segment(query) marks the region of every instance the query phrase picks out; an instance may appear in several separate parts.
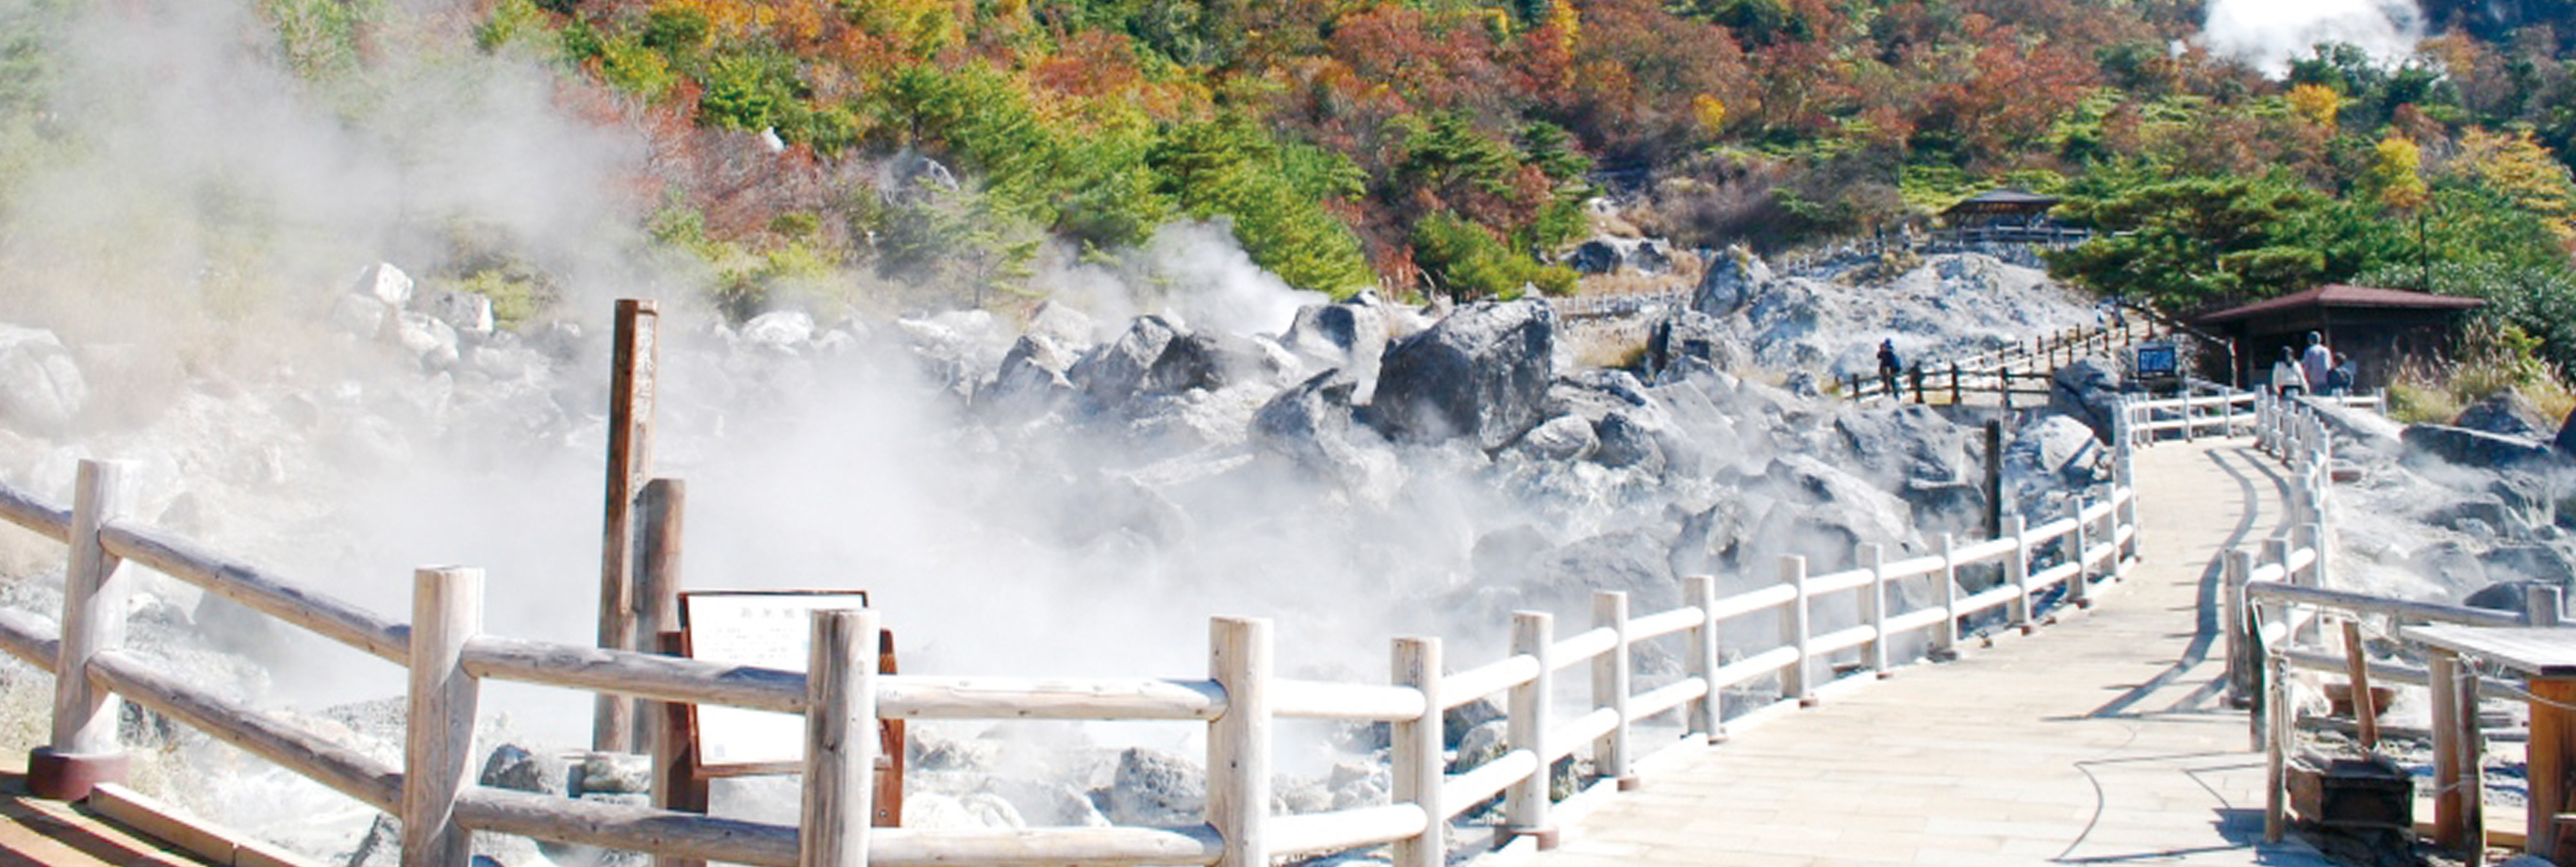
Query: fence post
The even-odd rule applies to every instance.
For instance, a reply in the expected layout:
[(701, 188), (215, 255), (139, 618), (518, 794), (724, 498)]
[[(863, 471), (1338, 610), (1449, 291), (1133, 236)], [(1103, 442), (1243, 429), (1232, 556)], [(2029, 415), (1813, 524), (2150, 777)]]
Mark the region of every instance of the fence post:
[(1593, 688), (1595, 706), (1611, 708), (1616, 716), (1616, 725), (1595, 742), (1598, 773), (1614, 780), (1621, 791), (1633, 790), (1638, 782), (1630, 767), (1632, 757), (1630, 699), (1632, 692), (1632, 674), (1628, 595), (1621, 591), (1599, 591), (1593, 595), (1595, 627), (1610, 628), (1615, 636), (1613, 648), (1593, 660)]
[(1546, 612), (1522, 611), (1514, 613), (1511, 642), (1514, 655), (1530, 655), (1537, 663), (1537, 672), (1531, 681), (1510, 690), (1506, 737), (1513, 748), (1532, 750), (1540, 759), (1538, 770), (1506, 790), (1507, 829), (1510, 835), (1534, 837), (1540, 850), (1555, 849), (1558, 831), (1549, 825), (1553, 768), (1547, 734), (1550, 728), (1550, 699), (1554, 677), (1553, 616)]
[(1942, 565), (1936, 576), (1940, 582), (1939, 593), (1940, 603), (1946, 616), (1935, 636), (1940, 649), (1955, 651), (1960, 638), (1959, 587), (1957, 581), (1956, 543), (1953, 534), (1944, 531), (1939, 538), (1939, 549)]
[(1951, 404), (1955, 406), (1963, 403), (1963, 392), (1960, 366), (1955, 361), (1949, 365), (1949, 376), (1951, 396)]
[(456, 821), (454, 813), (459, 793), (468, 785), (478, 701), (476, 679), (463, 670), (463, 647), (481, 630), (484, 573), (471, 568), (423, 568), (415, 571), (412, 620), (408, 648), (408, 693), (405, 764), (400, 805), (401, 863), (418, 867), (464, 867), (472, 857), (471, 833)]
[(2463, 755), (2460, 745), (2459, 657), (2453, 651), (2437, 647), (2426, 647), (2430, 693), (2433, 743), (2434, 837), (2436, 844), (2458, 850), (2462, 841), (2461, 809), (2464, 797), (2469, 797), (2461, 785), (2461, 767)]
[(1783, 555), (1779, 561), (1781, 581), (1794, 589), (1793, 600), (1781, 610), (1780, 639), (1783, 645), (1796, 649), (1795, 659), (1782, 675), (1783, 697), (1797, 700), (1802, 707), (1815, 705), (1810, 682), (1809, 621), (1810, 613), (1806, 558), (1798, 555)]
[(2221, 604), (2222, 645), (2226, 656), (2227, 693), (2231, 704), (2245, 707), (2253, 698), (2252, 624), (2248, 617), (2246, 589), (2253, 563), (2252, 553), (2239, 549), (2230, 549), (2224, 553)]
[(2193, 414), (2193, 388), (2187, 381), (2182, 388), (2181, 399), (2182, 437), (2185, 442), (2193, 442), (2196, 436), (2195, 427), (2196, 420)]
[(2089, 589), (2089, 566), (2087, 554), (2089, 533), (2084, 515), (2087, 503), (2080, 497), (2070, 499), (2070, 514), (2073, 519), (2073, 528), (2065, 539), (2069, 552), (2069, 559), (2076, 567), (2067, 586), (2067, 599), (2080, 608), (2090, 608), (2092, 604)]
[(2280, 843), (2286, 827), (2285, 793), (2287, 753), (2290, 747), (2296, 712), (2288, 698), (2286, 657), (2268, 653), (2265, 662), (2265, 716), (2270, 724), (2266, 755), (2267, 774), (2265, 822), (2265, 838), (2268, 843)]
[[(636, 631), (637, 600), (633, 572), (633, 508), (638, 488), (650, 473), (658, 354), (658, 313), (655, 301), (622, 298), (616, 302), (612, 354), (606, 482), (597, 641), (599, 647), (635, 651), (646, 646)], [(635, 699), (601, 693), (594, 700), (593, 750), (631, 752)]]
[[(1444, 709), (1439, 687), (1442, 674), (1442, 647), (1436, 638), (1396, 638), (1392, 658), (1394, 684), (1418, 689), (1426, 701), (1420, 717), (1393, 722), (1390, 733), (1391, 800), (1397, 804), (1411, 803), (1420, 807), (1428, 819), (1424, 830), (1416, 836), (1398, 839), (1393, 844), (1392, 867), (1441, 867), (1445, 860), (1446, 812), (1440, 798), (1444, 772)], [(1543, 766), (1536, 774), (1544, 780), (1547, 771)]]
[(35, 748), (29, 755), (29, 788), (38, 798), (73, 800), (86, 797), (96, 783), (123, 781), (130, 761), (117, 740), (121, 701), (114, 693), (95, 686), (86, 675), (88, 662), (98, 652), (123, 646), (132, 577), (118, 575), (121, 559), (105, 551), (99, 536), (102, 527), (121, 516), (125, 507), (121, 480), (123, 463), (83, 460), (78, 464), (68, 548), (49, 745)]
[(1209, 723), (1206, 821), (1222, 838), (1218, 867), (1268, 867), (1271, 853), (1266, 829), (1271, 795), (1272, 723), (1268, 691), (1273, 665), (1271, 630), (1268, 620), (1249, 618), (1218, 618), (1211, 621), (1211, 676), (1229, 696), (1225, 714)]
[(1709, 687), (1702, 697), (1693, 701), (1689, 708), (1690, 724), (1712, 744), (1724, 740), (1722, 699), (1716, 682), (1720, 641), (1715, 605), (1716, 600), (1715, 577), (1707, 575), (1695, 575), (1684, 578), (1687, 603), (1701, 611), (1700, 623), (1690, 631), (1689, 649), (1691, 670)]
[[(679, 591), (682, 585), (681, 567), (686, 487), (681, 479), (655, 478), (643, 487), (636, 504), (634, 583), (637, 604), (635, 628), (640, 651), (661, 652), (662, 635), (679, 630)], [(665, 721), (662, 703), (629, 698), (634, 729), (632, 745), (640, 750), (651, 750)]]
[(2006, 561), (2008, 582), (2017, 590), (2013, 608), (2014, 624), (2025, 634), (2029, 634), (2035, 627), (2034, 589), (2031, 583), (2029, 564), (2030, 548), (2027, 532), (2027, 519), (2020, 515), (2010, 515), (2005, 518), (2005, 534), (2015, 542)]
[(1860, 546), (1861, 559), (1870, 571), (1871, 579), (1866, 591), (1863, 614), (1872, 630), (1872, 637), (1868, 645), (1868, 661), (1876, 678), (1885, 679), (1892, 676), (1889, 661), (1887, 625), (1887, 576), (1884, 545), (1872, 543)]
[(2563, 610), (2561, 589), (2555, 586), (2531, 585), (2525, 588), (2524, 608), (2523, 613), (2526, 624), (2535, 627), (2555, 627), (2560, 624)]
[(864, 609), (830, 609), (811, 612), (803, 790), (800, 814), (800, 867), (866, 867), (873, 814), (875, 755), (879, 747), (876, 693), (877, 613)]

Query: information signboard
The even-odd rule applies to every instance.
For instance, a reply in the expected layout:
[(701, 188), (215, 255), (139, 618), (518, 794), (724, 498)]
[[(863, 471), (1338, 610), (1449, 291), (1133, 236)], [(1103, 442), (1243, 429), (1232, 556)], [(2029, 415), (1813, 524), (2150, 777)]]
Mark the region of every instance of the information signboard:
[[(868, 607), (865, 591), (828, 590), (824, 591), (694, 591), (681, 593), (681, 614), (689, 655), (698, 660), (801, 672), (808, 667), (812, 611)], [(708, 705), (696, 708), (697, 757), (703, 773), (722, 775), (729, 765), (740, 771), (790, 770), (803, 759), (804, 723), (799, 715)]]

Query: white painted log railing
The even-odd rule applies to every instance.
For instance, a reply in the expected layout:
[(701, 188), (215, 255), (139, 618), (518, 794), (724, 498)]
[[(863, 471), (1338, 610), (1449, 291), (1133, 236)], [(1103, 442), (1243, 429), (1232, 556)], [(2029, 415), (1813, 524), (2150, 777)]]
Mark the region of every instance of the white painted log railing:
[[(2258, 708), (2250, 720), (2252, 742), (2267, 754), (2266, 838), (2277, 843), (2287, 827), (2286, 782), (2299, 708), (2288, 697), (2289, 670), (2305, 669), (2430, 688), (2433, 709), (2436, 827), (2446, 843), (2477, 854), (2483, 847), (2475, 702), (2480, 695), (2528, 700), (2528, 693), (2503, 679), (2482, 679), (2448, 652), (2415, 646), (2428, 666), (2372, 659), (2356, 643), (2360, 624), (2375, 619), (2389, 623), (2388, 636), (2404, 645), (2393, 626), (2432, 623), (2478, 626), (2559, 626), (2563, 601), (2558, 587), (2528, 587), (2520, 611), (2504, 611), (2385, 597), (2331, 588), (2333, 451), (2330, 431), (2311, 405), (2319, 403), (2387, 408), (2384, 394), (2367, 397), (2328, 397), (2286, 400), (2266, 394), (2250, 395), (2253, 434), (2259, 447), (2285, 465), (2289, 532), (2266, 540), (2259, 551), (2236, 549), (2223, 554), (2222, 623), (2230, 697)], [(2324, 642), (2317, 628), (2326, 619), (2345, 623), (2338, 642)], [(2357, 715), (2367, 701), (2356, 696)]]
[[(405, 864), (462, 865), (467, 831), (487, 831), (684, 858), (762, 865), (1093, 864), (1266, 864), (1279, 857), (1393, 843), (1400, 867), (1438, 866), (1449, 852), (1452, 820), (1500, 796), (1504, 833), (1551, 841), (1551, 767), (1587, 748), (1603, 781), (1632, 782), (1641, 721), (1678, 711), (1687, 733), (1711, 741), (1723, 736), (1726, 690), (1775, 682), (1777, 701), (1811, 704), (1838, 656), (1884, 676), (1895, 664), (1889, 645), (1906, 634), (1928, 633), (1931, 647), (1956, 647), (1969, 620), (2000, 610), (1996, 621), (2029, 630), (2050, 604), (2087, 603), (2092, 583), (2124, 575), (2135, 557), (2138, 523), (2128, 444), (2140, 438), (2122, 429), (2107, 498), (2079, 500), (2062, 516), (2034, 526), (2012, 515), (2002, 536), (1890, 561), (1881, 545), (1861, 545), (1854, 569), (1811, 575), (1804, 556), (1781, 557), (1773, 583), (1721, 598), (1711, 575), (1686, 578), (1684, 607), (1636, 616), (1625, 593), (1596, 593), (1590, 628), (1560, 637), (1551, 613), (1515, 613), (1510, 656), (1451, 672), (1436, 638), (1397, 639), (1388, 683), (1353, 685), (1275, 677), (1268, 620), (1213, 619), (1206, 677), (1048, 680), (877, 674), (867, 661), (877, 627), (874, 612), (816, 612), (809, 674), (483, 634), (481, 570), (434, 567), (417, 571), (411, 623), (398, 623), (120, 516), (116, 464), (83, 462), (73, 510), (0, 485), (0, 518), (68, 545), (65, 630), (28, 613), (0, 610), (0, 649), (60, 676), (55, 751), (112, 754), (116, 699), (129, 699), (403, 819)], [(474, 786), (467, 755), (479, 683), (492, 678), (662, 701), (806, 714), (805, 802), (798, 828)], [(1204, 822), (1190, 826), (974, 830), (870, 828), (871, 719), (1021, 719), (1205, 721), (1209, 780)], [(123, 598), (135, 578), (118, 563), (137, 563), (411, 671), (404, 767), (394, 768), (351, 747), (176, 679), (121, 647)], [(1281, 717), (1390, 722), (1393, 804), (1315, 814), (1270, 815), (1274, 720)], [(1442, 712), (1499, 694), (1507, 708), (1507, 752), (1459, 774), (1445, 773)], [(1634, 684), (1634, 648), (1655, 641), (1681, 641), (1686, 677), (1641, 692)], [(1725, 624), (1764, 619), (1778, 623), (1774, 645), (1726, 648), (1719, 639)], [(1574, 710), (1551, 703), (1559, 677), (1584, 669), (1594, 699)], [(1818, 603), (1852, 597), (1857, 624), (1819, 632)], [(1960, 569), (1999, 563), (2003, 582), (1972, 593), (1959, 583)], [(1900, 611), (1898, 586), (1928, 583), (1932, 603)], [(2120, 425), (2172, 402), (2129, 403)]]

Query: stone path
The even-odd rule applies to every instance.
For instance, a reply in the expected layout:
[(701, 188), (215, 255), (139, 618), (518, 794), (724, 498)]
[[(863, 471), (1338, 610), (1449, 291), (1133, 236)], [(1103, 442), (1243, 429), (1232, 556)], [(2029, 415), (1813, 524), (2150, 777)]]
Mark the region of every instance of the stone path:
[(1815, 708), (1778, 713), (1713, 748), (1673, 747), (1645, 762), (1640, 790), (1596, 800), (1562, 826), (1563, 846), (1525, 863), (1571, 867), (1646, 865), (1952, 865), (2069, 864), (2320, 865), (2330, 863), (2302, 843), (2261, 846), (2263, 756), (2250, 751), (2247, 716), (2224, 706), (2215, 613), (2219, 552), (2271, 535), (2283, 517), (2277, 467), (2238, 439), (2158, 445), (2140, 452), (2142, 559), (2125, 583), (2103, 586), (2099, 603), (2029, 637), (2006, 636), (1951, 663), (1903, 668), (1887, 681), (1843, 684)]

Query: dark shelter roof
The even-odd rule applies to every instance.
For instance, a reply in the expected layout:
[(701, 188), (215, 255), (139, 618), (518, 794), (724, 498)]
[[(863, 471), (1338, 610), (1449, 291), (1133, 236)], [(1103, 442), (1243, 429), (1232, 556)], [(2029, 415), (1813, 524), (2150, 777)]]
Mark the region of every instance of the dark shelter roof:
[(1968, 215), (2045, 212), (2059, 203), (2061, 199), (2013, 188), (1997, 188), (1963, 200), (1943, 211), (1943, 215)]
[(2208, 325), (2244, 319), (2270, 313), (2310, 307), (2348, 308), (2385, 308), (2448, 312), (2472, 309), (2486, 304), (2482, 299), (2437, 295), (2411, 291), (2336, 284), (2322, 286), (2201, 316), (2197, 323)]

